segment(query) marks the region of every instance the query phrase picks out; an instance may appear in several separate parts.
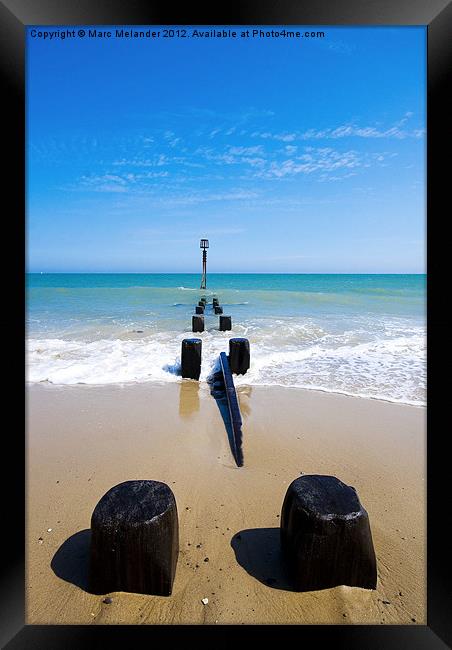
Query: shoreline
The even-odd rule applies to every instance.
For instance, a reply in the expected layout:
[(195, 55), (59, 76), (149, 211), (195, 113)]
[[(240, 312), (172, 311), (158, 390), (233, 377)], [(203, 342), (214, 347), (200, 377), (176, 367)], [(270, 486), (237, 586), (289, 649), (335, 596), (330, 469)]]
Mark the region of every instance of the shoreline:
[[(312, 393), (316, 393), (374, 401), (385, 403), (422, 409), (427, 409), (427, 403), (406, 402), (385, 397), (374, 397), (374, 396), (337, 391), (324, 388), (311, 388), (303, 386), (299, 386), (279, 384), (248, 384), (242, 383), (237, 386), (238, 388), (242, 386), (259, 389), (286, 389)], [(129, 388), (142, 385), (153, 386), (179, 385), (183, 381), (190, 381), (179, 376), (175, 381), (160, 381), (155, 379), (151, 379), (147, 381), (140, 380), (134, 381), (103, 384), (86, 383), (62, 384), (58, 384), (47, 381), (32, 382), (26, 381), (26, 386), (27, 390), (35, 386), (49, 387), (49, 389), (104, 388)]]
[[(238, 385), (237, 390), (243, 418), (244, 468), (234, 466), (221, 416), (207, 385), (189, 381), (165, 383), (152, 382), (105, 386), (27, 384), (27, 624), (186, 623), (424, 624), (426, 619), (425, 414), (422, 407), (307, 389)], [(279, 517), (286, 488), (300, 474), (332, 474), (355, 488), (369, 516), (378, 565), (377, 591), (343, 587), (303, 593), (293, 592), (281, 568), (278, 547)], [(111, 594), (111, 605), (86, 590), (86, 565), (90, 516), (98, 500), (110, 488), (124, 480), (150, 478), (168, 483), (175, 495), (178, 509), (180, 551), (172, 597), (167, 598), (118, 592)], [(208, 606), (201, 603), (203, 597), (209, 598)]]

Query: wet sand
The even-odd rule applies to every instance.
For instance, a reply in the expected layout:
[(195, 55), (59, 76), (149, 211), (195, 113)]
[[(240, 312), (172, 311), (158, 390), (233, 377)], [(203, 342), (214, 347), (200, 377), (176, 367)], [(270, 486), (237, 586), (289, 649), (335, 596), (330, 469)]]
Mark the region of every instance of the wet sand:
[[(27, 388), (27, 552), (26, 619), (28, 624), (203, 624), (257, 623), (354, 624), (426, 624), (426, 466), (425, 409), (320, 392), (274, 387), (240, 387), (238, 391), (243, 420), (244, 468), (235, 467), (220, 411), (206, 384), (185, 381), (166, 385), (150, 384), (108, 387), (32, 385)], [(330, 474), (355, 487), (369, 515), (378, 566), (377, 591), (342, 586), (315, 592), (294, 593), (280, 562), (278, 529), (282, 502), (289, 483), (302, 474)], [(119, 592), (98, 596), (87, 592), (87, 576), (90, 516), (97, 502), (107, 490), (120, 482), (133, 479), (154, 479), (167, 483), (175, 494), (179, 516), (180, 551), (172, 597), (158, 597)]]

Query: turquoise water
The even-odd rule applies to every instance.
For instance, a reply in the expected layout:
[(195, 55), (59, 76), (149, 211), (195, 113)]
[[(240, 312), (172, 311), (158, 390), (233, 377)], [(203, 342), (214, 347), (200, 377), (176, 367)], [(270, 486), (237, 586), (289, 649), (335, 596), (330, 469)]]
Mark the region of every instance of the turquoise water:
[(250, 371), (238, 383), (297, 386), (416, 404), (425, 404), (426, 276), (417, 275), (209, 274), (207, 292), (199, 291), (200, 274), (27, 274), (27, 375), (30, 382), (46, 381), (58, 384), (88, 383), (95, 384), (152, 381), (180, 381), (180, 341), (191, 334), (191, 317), (201, 294), (218, 295), (225, 314), (232, 315), (233, 331), (224, 333), (218, 331), (218, 317), (206, 311), (206, 331), (199, 336), (203, 339), (203, 366), (201, 381), (206, 379), (220, 352), (226, 349), (229, 336), (246, 336), (251, 343), (252, 361)]

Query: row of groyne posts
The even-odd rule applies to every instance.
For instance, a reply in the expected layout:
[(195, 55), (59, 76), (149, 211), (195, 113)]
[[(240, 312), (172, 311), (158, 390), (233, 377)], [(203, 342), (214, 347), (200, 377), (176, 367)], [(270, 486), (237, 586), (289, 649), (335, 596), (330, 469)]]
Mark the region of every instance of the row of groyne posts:
[[(195, 308), (195, 314), (192, 318), (192, 332), (203, 332), (205, 328), (204, 315), (206, 308), (208, 307), (207, 298), (204, 296), (199, 299), (198, 305)], [(232, 329), (232, 320), (231, 316), (223, 315), (223, 307), (219, 304), (219, 300), (215, 295), (212, 299), (212, 310), (215, 315), (219, 315), (219, 331), (228, 331)]]
[[(300, 476), (289, 485), (282, 504), (280, 523), (281, 560), (285, 566), (294, 591), (310, 591), (345, 585), (375, 590), (377, 583), (377, 566), (368, 516), (354, 488), (331, 476), (313, 474)], [(121, 591), (163, 596), (171, 596), (179, 554), (179, 521), (175, 496), (167, 484), (153, 480), (131, 480), (119, 484), (109, 490), (96, 505), (91, 518), (91, 535), (89, 591), (99, 594)], [(229, 341), (229, 355), (222, 351), (219, 361), (220, 368), (213, 383), (220, 383), (228, 407), (233, 435), (231, 447), (238, 467), (244, 463), (240, 455), (242, 422), (232, 374), (246, 374), (250, 366), (249, 340), (232, 337)], [(202, 340), (183, 339), (181, 355), (182, 375), (184, 379), (200, 379)], [(198, 333), (204, 331), (204, 311), (208, 301), (202, 296), (193, 315), (192, 330)], [(223, 316), (217, 297), (212, 299), (213, 312), (220, 316), (220, 331), (231, 330), (231, 316)], [(206, 258), (204, 245), (203, 256), (203, 279), (200, 289), (205, 289)], [(230, 543), (240, 544), (241, 535), (236, 535)], [(208, 598), (201, 602), (208, 605)]]
[[(182, 341), (181, 356), (181, 370), (182, 378), (199, 380), (201, 370), (202, 340), (198, 338), (187, 338)], [(231, 368), (231, 372), (235, 374), (245, 374), (250, 366), (250, 349), (249, 340), (245, 338), (233, 338), (229, 340), (229, 355), (228, 360)], [(206, 297), (202, 297), (195, 309), (196, 314), (192, 316), (192, 332), (203, 332), (205, 328), (204, 315), (205, 311), (208, 305)], [(219, 331), (230, 331), (232, 328), (232, 317), (223, 315), (223, 309), (220, 305), (217, 297), (213, 297), (212, 302), (212, 310), (214, 314), (219, 315)]]
[[(229, 343), (229, 354), (221, 352), (219, 358), (219, 370), (211, 376), (211, 382), (212, 388), (211, 393), (215, 398), (222, 413), (221, 404), (227, 404), (227, 412), (228, 416), (225, 420), (226, 427), (233, 456), (238, 467), (243, 466), (242, 435), (242, 420), (236, 391), (233, 379), (233, 374), (244, 375), (250, 367), (250, 347), (249, 340), (245, 338), (230, 338)], [(201, 374), (202, 352), (202, 340), (198, 338), (187, 338), (182, 340), (181, 353), (181, 378), (198, 380)], [(195, 308), (196, 313), (192, 318), (192, 332), (204, 332), (204, 312), (208, 305), (206, 297), (202, 297)], [(217, 297), (212, 298), (212, 311), (220, 316), (220, 331), (227, 331), (232, 329), (231, 316), (224, 316)]]

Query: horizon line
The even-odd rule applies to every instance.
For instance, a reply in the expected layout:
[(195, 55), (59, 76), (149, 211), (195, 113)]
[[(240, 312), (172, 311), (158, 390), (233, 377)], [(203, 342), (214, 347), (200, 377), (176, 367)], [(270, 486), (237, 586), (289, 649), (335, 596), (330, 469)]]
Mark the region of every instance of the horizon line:
[[(363, 271), (347, 272), (342, 271), (314, 272), (295, 272), (287, 271), (283, 272), (273, 271), (212, 271), (207, 275), (427, 275), (426, 271), (421, 272), (405, 271), (392, 272), (384, 271), (376, 271), (368, 272)], [(180, 271), (176, 272), (162, 271), (25, 271), (25, 275), (32, 274), (65, 274), (82, 275), (86, 274), (99, 275), (108, 275), (112, 274), (133, 275), (203, 275), (198, 271)]]

